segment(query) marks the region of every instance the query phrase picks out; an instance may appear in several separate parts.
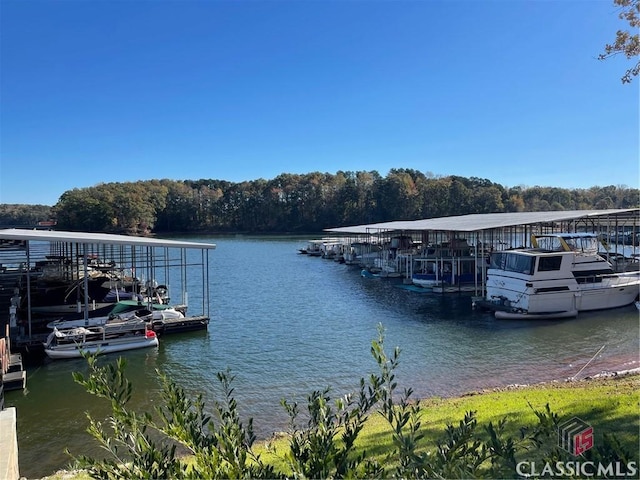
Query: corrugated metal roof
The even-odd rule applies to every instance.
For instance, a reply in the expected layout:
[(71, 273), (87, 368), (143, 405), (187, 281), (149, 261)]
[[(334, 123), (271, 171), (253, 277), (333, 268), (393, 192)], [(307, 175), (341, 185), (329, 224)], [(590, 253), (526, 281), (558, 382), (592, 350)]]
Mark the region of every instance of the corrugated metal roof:
[(561, 211), (524, 212), (477, 214), (443, 217), (410, 221), (398, 221), (324, 229), (328, 232), (339, 233), (366, 234), (372, 232), (395, 231), (401, 230), (410, 231), (448, 231), (473, 232), (513, 226), (574, 220), (592, 217), (598, 218), (603, 217), (616, 217), (633, 218), (635, 224), (640, 223), (640, 209), (635, 208), (631, 209), (585, 210)]
[(156, 247), (188, 248), (209, 249), (215, 249), (217, 245), (209, 243), (192, 242), (143, 237), (98, 233), (71, 232), (65, 231), (43, 230), (13, 229), (0, 229), (0, 239), (12, 240), (29, 241), (68, 242), (70, 243), (91, 244), (126, 245)]

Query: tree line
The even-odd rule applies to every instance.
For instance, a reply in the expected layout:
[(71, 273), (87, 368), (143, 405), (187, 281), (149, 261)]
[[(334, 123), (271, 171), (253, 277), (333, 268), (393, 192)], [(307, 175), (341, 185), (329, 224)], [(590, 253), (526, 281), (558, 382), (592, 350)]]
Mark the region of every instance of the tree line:
[(376, 171), (339, 171), (335, 174), (316, 172), (304, 174), (282, 174), (270, 180), (260, 179), (236, 183), (222, 180), (207, 179), (178, 181), (166, 179), (119, 183), (104, 183), (63, 192), (55, 206), (0, 204), (0, 225), (35, 225), (38, 221), (54, 220), (59, 230), (139, 234), (179, 232), (184, 233), (200, 233), (204, 232), (305, 233), (321, 231), (326, 228), (400, 220), (413, 220), (456, 215), (506, 212), (626, 208), (640, 207), (640, 189), (623, 186), (592, 187), (587, 189), (567, 189), (552, 187), (505, 187), (489, 180), (475, 177), (439, 176), (410, 169), (392, 169), (384, 178)]

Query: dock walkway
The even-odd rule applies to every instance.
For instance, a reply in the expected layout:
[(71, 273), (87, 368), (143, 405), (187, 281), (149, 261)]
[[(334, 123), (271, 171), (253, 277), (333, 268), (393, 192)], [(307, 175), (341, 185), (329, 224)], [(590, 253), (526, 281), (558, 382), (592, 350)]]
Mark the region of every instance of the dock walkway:
[(26, 380), (26, 373), (23, 368), (21, 354), (11, 354), (9, 343), (8, 326), (6, 332), (6, 337), (0, 339), (0, 478), (10, 480), (16, 480), (20, 479), (19, 470), (16, 413), (15, 407), (4, 409), (4, 391), (25, 388)]
[(26, 387), (26, 372), (23, 366), (22, 358), (21, 354), (11, 352), (9, 331), (9, 327), (6, 325), (4, 338), (0, 338), (0, 411), (4, 406), (4, 391), (23, 389)]
[(16, 411), (14, 406), (0, 411), (0, 478), (8, 480), (18, 480), (20, 477), (19, 470), (17, 432)]

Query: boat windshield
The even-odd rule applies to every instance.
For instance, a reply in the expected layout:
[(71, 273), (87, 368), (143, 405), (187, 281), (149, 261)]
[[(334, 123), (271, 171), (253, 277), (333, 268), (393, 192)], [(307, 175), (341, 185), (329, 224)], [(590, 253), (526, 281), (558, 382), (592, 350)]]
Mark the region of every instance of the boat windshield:
[(533, 270), (535, 263), (535, 256), (525, 255), (515, 252), (493, 252), (490, 258), (490, 268), (513, 272), (523, 273), (529, 275), (533, 274)]
[(538, 248), (548, 251), (575, 251), (589, 253), (597, 252), (598, 248), (598, 240), (595, 236), (582, 234), (562, 234), (560, 235), (546, 235), (536, 237), (536, 243)]

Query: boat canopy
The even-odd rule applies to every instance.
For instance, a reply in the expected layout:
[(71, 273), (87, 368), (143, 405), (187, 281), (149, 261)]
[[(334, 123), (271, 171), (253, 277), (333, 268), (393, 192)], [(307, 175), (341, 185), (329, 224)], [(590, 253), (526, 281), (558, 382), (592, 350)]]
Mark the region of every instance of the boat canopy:
[[(148, 306), (148, 304), (133, 300), (123, 300), (118, 302), (117, 302), (109, 314), (110, 316), (114, 316), (131, 311), (131, 307), (137, 307), (144, 308)], [(163, 304), (153, 303), (152, 308), (154, 310), (164, 310), (172, 307), (171, 305)]]
[(565, 233), (561, 234), (536, 235), (532, 240), (532, 245), (536, 248), (547, 251), (576, 251), (593, 254), (597, 252), (599, 247), (600, 242), (597, 236), (593, 234), (581, 233)]

